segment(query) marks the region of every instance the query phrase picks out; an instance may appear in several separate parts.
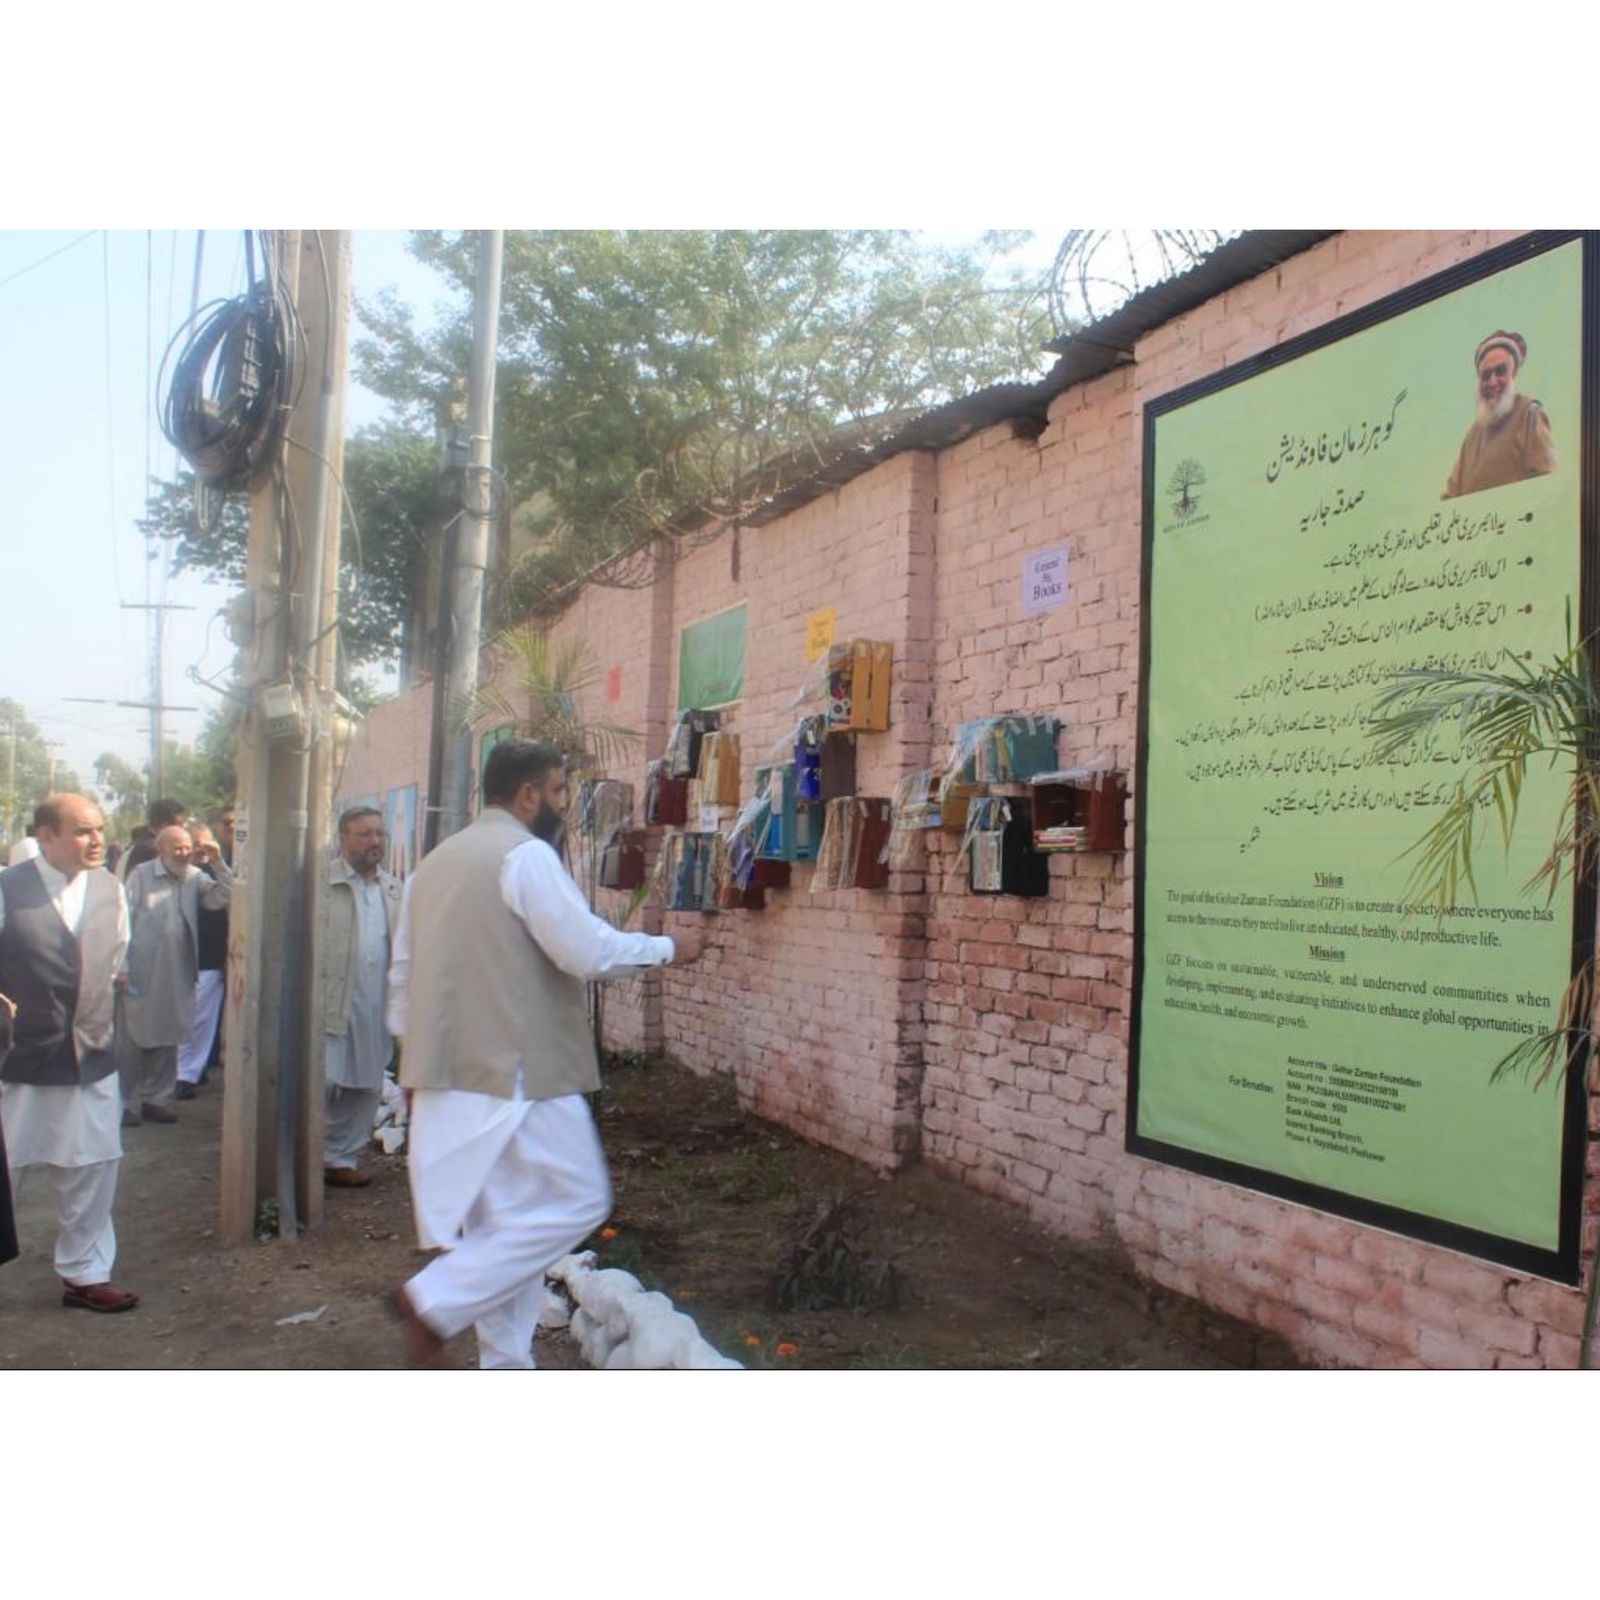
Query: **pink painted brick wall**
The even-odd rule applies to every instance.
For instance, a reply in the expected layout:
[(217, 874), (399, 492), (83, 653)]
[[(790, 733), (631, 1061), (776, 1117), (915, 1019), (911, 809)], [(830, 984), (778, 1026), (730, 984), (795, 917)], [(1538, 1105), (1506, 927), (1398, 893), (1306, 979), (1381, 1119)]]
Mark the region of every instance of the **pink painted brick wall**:
[[(705, 918), (710, 948), (702, 962), (614, 993), (607, 1028), (614, 1044), (663, 1050), (697, 1069), (732, 1072), (748, 1104), (880, 1169), (921, 1157), (1067, 1235), (1116, 1237), (1150, 1279), (1283, 1335), (1308, 1361), (1359, 1366), (1574, 1366), (1582, 1311), (1578, 1292), (1134, 1157), (1124, 1151), (1132, 939), (1132, 855), (1053, 858), (1048, 899), (973, 898), (954, 866), (953, 836), (931, 834), (926, 871), (894, 873), (889, 892), (810, 893), (807, 867), (762, 910)], [(1241, 360), (1503, 241), (1505, 233), (1345, 233), (1150, 333), (1135, 364), (1060, 395), (1038, 441), (1020, 441), (1001, 425), (933, 456), (908, 453), (764, 528), (742, 531), (735, 577), (731, 533), (669, 565), (648, 592), (589, 587), (553, 626), (553, 636), (587, 638), (601, 669), (622, 665), (622, 701), (604, 708), (646, 735), (621, 772), (642, 788), (643, 759), (661, 752), (674, 710), (678, 628), (742, 600), (749, 605), (746, 695), (726, 723), (743, 737), (743, 793), (767, 748), (793, 725), (806, 614), (834, 605), (840, 633), (890, 640), (896, 649), (891, 731), (858, 738), (860, 791), (887, 795), (902, 772), (945, 759), (957, 723), (994, 712), (1040, 710), (1061, 717), (1063, 762), (1104, 760), (1132, 774), (1137, 698), (1143, 402)], [(343, 791), (379, 790), (399, 780), (385, 764), (426, 745), (425, 714), (382, 708), (369, 721)], [(1024, 554), (1066, 544), (1071, 555), (1069, 604), (1035, 618), (1023, 616), (1019, 583)], [(1585, 1239), (1591, 1262), (1600, 1218), (1600, 1144), (1590, 1143)]]
[[(937, 875), (930, 879), (923, 1146), (927, 1160), (1071, 1235), (1113, 1234), (1153, 1280), (1284, 1335), (1307, 1359), (1336, 1365), (1573, 1366), (1582, 1306), (1580, 1293), (1129, 1156), (1124, 1150), (1131, 941), (1132, 856), (1054, 860), (1048, 900), (979, 901)], [(1508, 234), (1345, 234), (1153, 332), (1139, 346), (1137, 364), (1060, 396), (1036, 450), (997, 428), (940, 455), (935, 640), (935, 727), (944, 741), (959, 720), (1000, 711), (1055, 710), (1067, 725), (1061, 745), (1066, 762), (1102, 757), (1131, 772), (1137, 713), (1142, 404), (1501, 242)], [(1021, 552), (1063, 543), (1072, 550), (1070, 605), (1032, 621), (1023, 617), (1015, 583)], [(1600, 1161), (1590, 1146), (1586, 1241), (1593, 1261)]]
[(431, 719), (431, 683), (425, 682), (372, 708), (354, 730), (335, 778), (335, 812), (359, 796), (375, 796), (382, 807), (386, 790), (415, 782), (418, 786), (420, 808), (425, 794)]

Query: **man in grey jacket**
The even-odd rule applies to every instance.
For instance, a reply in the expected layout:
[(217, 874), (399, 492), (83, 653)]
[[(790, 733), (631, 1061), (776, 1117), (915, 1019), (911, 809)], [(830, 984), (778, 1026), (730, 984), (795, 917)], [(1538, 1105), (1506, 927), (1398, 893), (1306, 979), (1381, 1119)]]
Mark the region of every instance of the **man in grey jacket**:
[(178, 1048), (186, 1042), (192, 1027), (197, 983), (200, 907), (219, 911), (230, 903), (233, 875), (218, 856), (214, 880), (192, 862), (193, 842), (186, 828), (171, 824), (156, 836), (156, 858), (134, 868), (126, 882), (131, 931), (126, 992), (123, 1003), (120, 1067), (124, 1099), (123, 1126), (178, 1121), (171, 1105), (176, 1093)]
[(325, 1069), (324, 1179), (329, 1187), (360, 1187), (372, 1180), (358, 1168), (359, 1153), (370, 1143), (385, 1071), (393, 1055), (393, 1041), (384, 1022), (391, 943), (399, 916), (402, 892), (401, 882), (381, 867), (387, 845), (382, 814), (369, 806), (352, 806), (339, 819), (339, 853), (329, 865), (323, 912)]

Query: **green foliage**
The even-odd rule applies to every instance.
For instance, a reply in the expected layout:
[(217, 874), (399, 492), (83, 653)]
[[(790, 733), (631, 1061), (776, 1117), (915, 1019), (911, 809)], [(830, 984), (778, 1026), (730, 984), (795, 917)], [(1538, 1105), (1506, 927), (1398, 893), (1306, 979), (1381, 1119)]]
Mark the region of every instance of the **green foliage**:
[[(346, 692), (359, 687), (351, 676), (362, 667), (390, 663), (398, 653), (421, 581), (432, 536), (443, 526), (453, 509), (449, 479), (442, 474), (433, 435), (391, 421), (356, 433), (347, 441), (343, 477), (347, 498), (341, 548), (341, 679)], [(168, 543), (174, 571), (196, 570), (221, 583), (240, 588), (245, 582), (249, 516), (245, 497), (229, 496), (213, 533), (200, 533), (195, 518), (192, 474), (184, 472), (176, 482), (157, 483), (150, 496), (140, 529)]]
[(818, 1310), (836, 1307), (898, 1309), (902, 1285), (900, 1273), (892, 1261), (869, 1253), (864, 1242), (868, 1220), (863, 1193), (839, 1193), (822, 1200), (811, 1213), (800, 1216), (769, 1285), (769, 1301), (778, 1310)]
[[(1544, 891), (1547, 904), (1566, 878), (1582, 882), (1593, 863), (1600, 807), (1600, 690), (1587, 641), (1572, 646), (1547, 666), (1535, 667), (1508, 652), (1502, 670), (1415, 669), (1403, 673), (1373, 701), (1367, 728), (1384, 758), (1412, 748), (1431, 750), (1441, 739), (1458, 738), (1470, 762), (1449, 803), (1408, 853), (1414, 860), (1402, 897), (1413, 910), (1447, 911), (1465, 894), (1477, 899), (1473, 852), (1493, 815), (1503, 848), (1510, 846), (1529, 763), (1543, 761), (1570, 774), (1554, 840), (1527, 887)], [(1588, 1057), (1592, 1034), (1593, 964), (1580, 971), (1563, 994), (1554, 1028), (1525, 1040), (1497, 1062), (1493, 1076), (1522, 1072), (1539, 1088), (1557, 1069), (1574, 1070)]]
[[(24, 706), (12, 699), (0, 697), (0, 808), (0, 833), (8, 842), (17, 839), (31, 822), (34, 807), (52, 791), (77, 792), (81, 786), (77, 773), (59, 761), (55, 766), (53, 785), (50, 749), (39, 728), (27, 718)], [(15, 738), (13, 766), (13, 731)]]
[[(1428, 745), (1454, 731), (1471, 761), (1449, 804), (1412, 849), (1415, 861), (1405, 894), (1412, 907), (1450, 908), (1463, 890), (1477, 897), (1472, 864), (1475, 841), (1494, 814), (1504, 848), (1511, 844), (1529, 763), (1544, 760), (1569, 778), (1551, 847), (1526, 887), (1545, 890), (1547, 904), (1568, 877), (1581, 889), (1590, 882), (1600, 821), (1600, 682), (1594, 669), (1595, 638), (1573, 644), (1569, 610), (1567, 651), (1544, 667), (1531, 666), (1508, 651), (1502, 671), (1411, 670), (1403, 673), (1374, 701), (1368, 729), (1384, 756)], [(1525, 1040), (1496, 1063), (1492, 1077), (1515, 1073), (1530, 1077), (1536, 1090), (1559, 1069), (1563, 1078), (1595, 1062), (1596, 958), (1590, 958), (1564, 990), (1554, 1028)], [(1600, 1303), (1600, 1264), (1592, 1262), (1579, 1366), (1589, 1367)]]
[(468, 724), (480, 731), (511, 723), (519, 736), (544, 740), (561, 749), (575, 769), (604, 771), (620, 763), (640, 736), (637, 731), (606, 720), (585, 718), (580, 705), (584, 696), (600, 679), (587, 642), (575, 638), (553, 649), (543, 631), (526, 623), (507, 630), (490, 644), (497, 662), (465, 713)]
[(237, 787), (235, 761), (242, 705), (231, 699), (212, 711), (193, 748), (168, 741), (163, 746), (162, 796), (150, 796), (148, 769), (135, 766), (111, 752), (103, 753), (95, 762), (96, 782), (105, 805), (110, 833), (125, 838), (144, 821), (150, 798), (170, 797), (182, 801), (197, 817), (208, 821), (218, 811), (234, 801)]
[[(606, 557), (654, 534), (676, 534), (705, 516), (735, 516), (837, 452), (840, 425), (853, 424), (860, 443), (891, 430), (905, 415), (980, 387), (1033, 374), (1049, 328), (1042, 310), (1021, 286), (995, 288), (985, 270), (1016, 238), (996, 234), (979, 251), (931, 252), (906, 233), (886, 231), (512, 231), (505, 234), (495, 448), (532, 551), (510, 581), (500, 615), (513, 615)], [(459, 413), (471, 333), (465, 310), (430, 335), (419, 332), (409, 310), (389, 295), (359, 307), (370, 336), (355, 344), (355, 366), (363, 384), (391, 400), (414, 427)], [(465, 290), (473, 281), (473, 247), (469, 235), (419, 231), (412, 251)]]

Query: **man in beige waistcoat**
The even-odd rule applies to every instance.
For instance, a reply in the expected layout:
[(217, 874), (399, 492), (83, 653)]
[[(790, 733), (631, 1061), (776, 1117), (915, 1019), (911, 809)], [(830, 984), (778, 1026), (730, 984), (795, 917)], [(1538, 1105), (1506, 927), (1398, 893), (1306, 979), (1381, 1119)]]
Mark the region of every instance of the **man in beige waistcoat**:
[(1518, 379), (1527, 358), (1527, 345), (1521, 334), (1500, 330), (1483, 339), (1475, 353), (1479, 400), (1477, 416), (1465, 435), (1442, 498), (1455, 498), (1550, 473), (1557, 465), (1549, 419), (1540, 402), (1518, 393)]
[(414, 1364), (438, 1364), (443, 1341), (475, 1325), (482, 1368), (530, 1368), (545, 1271), (605, 1220), (612, 1200), (607, 1166), (585, 1096), (600, 1087), (598, 1064), (586, 1007), (585, 982), (700, 955), (700, 935), (693, 930), (670, 938), (623, 932), (591, 913), (552, 845), (559, 838), (568, 787), (561, 753), (541, 741), (503, 740), (484, 766), (481, 817), (432, 851), (407, 881), (389, 977), (388, 1030), (403, 1041), (400, 1082), (413, 1092), (408, 1161), (420, 1244), (444, 1251), (392, 1297)]

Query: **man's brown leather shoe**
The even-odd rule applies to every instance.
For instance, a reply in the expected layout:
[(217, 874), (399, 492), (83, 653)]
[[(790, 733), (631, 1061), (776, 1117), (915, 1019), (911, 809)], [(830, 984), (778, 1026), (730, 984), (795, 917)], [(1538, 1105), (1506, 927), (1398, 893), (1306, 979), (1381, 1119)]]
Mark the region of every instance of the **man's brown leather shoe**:
[(352, 1168), (324, 1168), (325, 1187), (365, 1187), (372, 1181), (370, 1176)]
[(74, 1285), (63, 1279), (63, 1307), (80, 1308), (102, 1313), (115, 1313), (130, 1310), (138, 1304), (138, 1295), (107, 1282), (88, 1285)]

